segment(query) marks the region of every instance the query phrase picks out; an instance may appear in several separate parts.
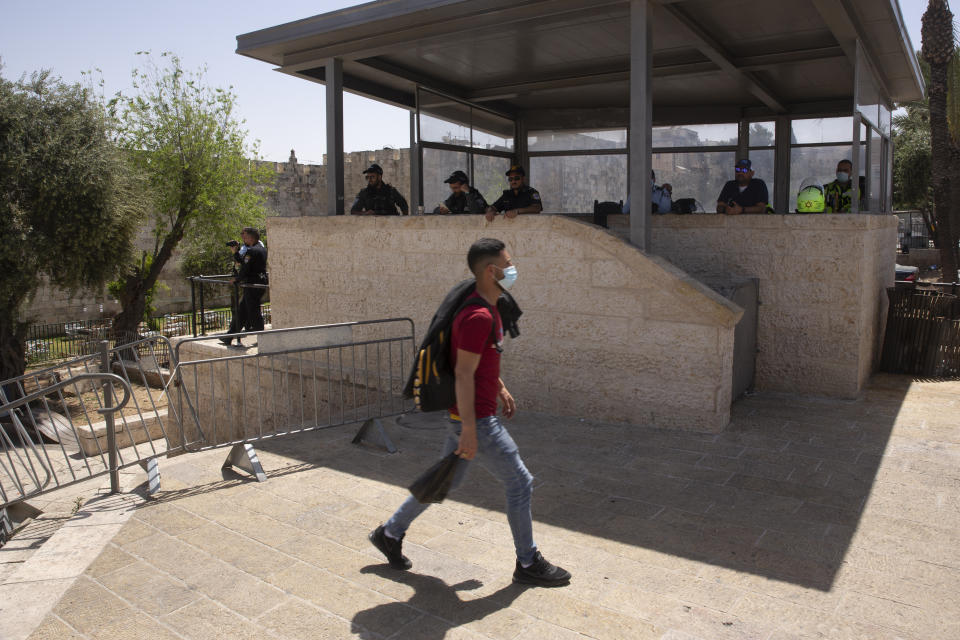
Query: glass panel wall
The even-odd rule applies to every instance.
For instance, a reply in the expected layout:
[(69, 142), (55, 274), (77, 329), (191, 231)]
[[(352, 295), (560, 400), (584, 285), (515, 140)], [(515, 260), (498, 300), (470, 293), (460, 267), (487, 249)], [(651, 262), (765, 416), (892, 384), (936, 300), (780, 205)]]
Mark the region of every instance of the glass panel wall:
[(544, 210), (553, 213), (592, 213), (594, 201), (620, 201), (626, 199), (627, 179), (627, 154), (607, 154), (566, 156), (562, 155), (536, 156), (530, 155), (529, 184), (540, 192)]
[(430, 213), (451, 194), (448, 186), (443, 182), (454, 170), (462, 170), (470, 176), (471, 184), (479, 189), (488, 200), (495, 193), (494, 200), (505, 187), (505, 173), (512, 161), (514, 150), (515, 124), (511, 119), (459, 100), (420, 88), (418, 92), (418, 139), (421, 155), (422, 196), (425, 213)]
[(724, 123), (722, 124), (689, 125), (662, 127), (653, 127), (653, 147), (692, 147), (715, 146), (731, 146), (735, 147), (738, 143), (738, 123)]
[(508, 189), (508, 182), (505, 174), (511, 165), (511, 159), (502, 157), (478, 154), (473, 154), (473, 185), (483, 195), (487, 202), (491, 204), (498, 199), (504, 190)]
[(627, 131), (623, 128), (618, 129), (600, 130), (581, 130), (539, 131), (531, 132), (528, 137), (528, 151), (532, 153), (543, 152), (568, 151), (627, 149)]
[(718, 197), (725, 183), (733, 179), (736, 151), (668, 152), (653, 153), (652, 163), (658, 184), (671, 183), (673, 190), (673, 200), (685, 198), (695, 198), (705, 212), (715, 212)]
[(454, 170), (468, 170), (469, 157), (467, 152), (430, 148), (424, 148), (422, 155), (423, 196), (424, 212), (429, 214), (451, 194), (449, 186), (443, 182)]

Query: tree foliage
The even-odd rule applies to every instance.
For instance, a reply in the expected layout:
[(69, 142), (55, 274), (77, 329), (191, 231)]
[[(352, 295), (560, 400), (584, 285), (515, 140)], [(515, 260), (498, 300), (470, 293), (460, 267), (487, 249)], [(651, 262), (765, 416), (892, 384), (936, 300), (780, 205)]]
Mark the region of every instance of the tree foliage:
[(0, 380), (21, 374), (24, 368), (25, 326), (19, 321), (25, 304), (44, 281), (74, 293), (84, 289), (100, 289), (129, 262), (131, 244), (145, 206), (141, 181), (111, 140), (109, 119), (92, 89), (78, 84), (66, 84), (44, 71), (15, 82), (0, 77)]
[(240, 227), (261, 225), (264, 218), (264, 200), (259, 185), (270, 180), (269, 171), (256, 163), (257, 148), (246, 143), (246, 133), (234, 112), (236, 97), (230, 89), (212, 88), (204, 83), (204, 69), (193, 72), (185, 71), (178, 56), (164, 53), (166, 67), (160, 68), (151, 60), (144, 69), (133, 71), (134, 95), (118, 94), (111, 104), (119, 122), (118, 143), (131, 154), (134, 165), (147, 176), (152, 204), (151, 233), (154, 247), (147, 258), (131, 262), (118, 283), (119, 300), (123, 309), (114, 322), (115, 330), (134, 331), (144, 315), (145, 301), (162, 271), (183, 240), (188, 251), (202, 254), (218, 243), (224, 252), (223, 241), (238, 237)]

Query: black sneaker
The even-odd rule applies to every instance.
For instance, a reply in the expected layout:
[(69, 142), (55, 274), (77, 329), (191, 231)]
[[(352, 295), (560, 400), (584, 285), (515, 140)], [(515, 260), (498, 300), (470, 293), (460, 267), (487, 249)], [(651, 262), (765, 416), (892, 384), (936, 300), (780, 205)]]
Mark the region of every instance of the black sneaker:
[(232, 338), (222, 338), (218, 340), (223, 344), (228, 347), (231, 346), (232, 340)]
[(406, 570), (412, 568), (412, 562), (402, 554), (402, 537), (397, 540), (387, 537), (384, 532), (384, 526), (380, 525), (368, 535), (368, 539), (378, 550), (384, 554), (393, 568), (401, 570)]
[(525, 568), (517, 561), (513, 577), (513, 582), (548, 587), (567, 585), (571, 578), (570, 572), (549, 562), (537, 551), (532, 565)]

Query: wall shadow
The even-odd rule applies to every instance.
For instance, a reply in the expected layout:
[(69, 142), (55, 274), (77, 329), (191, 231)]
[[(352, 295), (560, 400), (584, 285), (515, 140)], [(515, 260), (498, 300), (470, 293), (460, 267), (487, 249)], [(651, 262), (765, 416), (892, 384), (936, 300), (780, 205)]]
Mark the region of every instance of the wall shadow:
[[(507, 425), (536, 481), (532, 510), (536, 521), (617, 542), (828, 591), (856, 529), (911, 379), (905, 376), (878, 375), (857, 401), (763, 393), (742, 399), (733, 406), (731, 425), (720, 435), (601, 423), (525, 412)], [(374, 447), (349, 445), (352, 427), (263, 441), (257, 449), (403, 487), (437, 459), (443, 438), (444, 416), (415, 414), (385, 425), (402, 452), (392, 456)], [(478, 467), (451, 499), (502, 512), (504, 500), (501, 487)]]

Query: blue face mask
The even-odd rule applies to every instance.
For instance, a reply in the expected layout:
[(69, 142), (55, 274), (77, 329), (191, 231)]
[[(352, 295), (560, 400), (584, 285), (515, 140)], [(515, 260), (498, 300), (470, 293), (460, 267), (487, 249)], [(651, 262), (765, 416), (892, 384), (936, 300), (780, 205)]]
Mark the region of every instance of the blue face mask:
[(836, 174), (837, 180), (842, 183), (848, 182), (850, 178), (849, 173), (841, 171), (838, 171)]
[(516, 266), (509, 266), (502, 269), (503, 273), (503, 278), (498, 281), (498, 284), (505, 290), (509, 290), (516, 281), (518, 276), (518, 272)]

